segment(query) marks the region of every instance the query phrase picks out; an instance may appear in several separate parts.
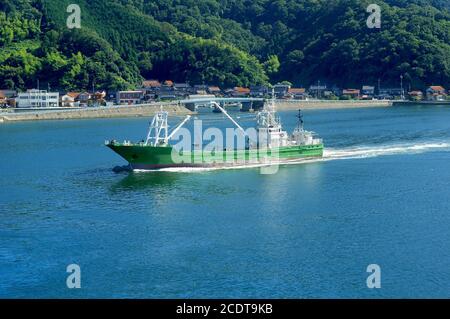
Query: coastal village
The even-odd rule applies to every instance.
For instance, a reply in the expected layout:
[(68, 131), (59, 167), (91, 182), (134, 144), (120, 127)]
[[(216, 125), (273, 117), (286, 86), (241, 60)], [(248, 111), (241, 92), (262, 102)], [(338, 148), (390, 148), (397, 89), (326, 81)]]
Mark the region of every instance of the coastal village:
[(63, 92), (35, 89), (30, 89), (24, 92), (13, 90), (0, 90), (0, 108), (28, 109), (45, 108), (70, 108), (103, 107), (118, 105), (137, 105), (155, 102), (176, 101), (188, 99), (192, 97), (267, 98), (273, 90), (277, 99), (286, 100), (387, 100), (414, 101), (446, 101), (450, 99), (449, 91), (441, 85), (431, 85), (425, 91), (417, 90), (406, 90), (402, 88), (385, 88), (368, 85), (364, 85), (360, 88), (348, 88), (342, 89), (335, 86), (328, 86), (319, 82), (307, 88), (295, 87), (289, 83), (283, 82), (270, 86), (237, 87), (225, 89), (217, 86), (205, 84), (197, 85), (191, 85), (187, 83), (175, 83), (170, 80), (161, 81), (157, 80), (147, 80), (142, 82), (141, 87), (136, 90), (112, 92), (103, 90), (93, 90), (89, 92)]

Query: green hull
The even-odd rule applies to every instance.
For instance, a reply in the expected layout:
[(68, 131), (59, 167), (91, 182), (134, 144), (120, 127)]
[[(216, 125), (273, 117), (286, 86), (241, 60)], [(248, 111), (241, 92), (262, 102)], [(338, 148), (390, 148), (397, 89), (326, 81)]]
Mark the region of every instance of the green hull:
[(236, 150), (219, 152), (203, 151), (183, 152), (185, 153), (175, 151), (171, 146), (164, 146), (158, 147), (139, 144), (126, 144), (110, 143), (106, 145), (126, 160), (134, 170), (150, 170), (175, 167), (226, 167), (261, 164), (273, 162), (282, 162), (305, 158), (315, 158), (323, 156), (324, 145), (322, 144), (307, 146), (288, 146), (270, 150), (264, 149)]

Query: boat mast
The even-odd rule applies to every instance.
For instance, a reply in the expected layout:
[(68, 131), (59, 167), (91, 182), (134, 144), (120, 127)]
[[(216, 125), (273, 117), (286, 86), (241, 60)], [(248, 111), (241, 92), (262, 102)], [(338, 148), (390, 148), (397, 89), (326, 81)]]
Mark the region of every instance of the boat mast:
[(298, 115), (297, 117), (299, 121), (298, 122), (298, 129), (299, 131), (303, 131), (304, 129), (304, 124), (303, 115), (301, 109), (298, 110)]
[(258, 122), (259, 127), (264, 128), (268, 128), (278, 126), (280, 125), (276, 117), (276, 113), (275, 92), (273, 87), (272, 90), (272, 96), (268, 103), (265, 104), (263, 110), (259, 112), (257, 116)]
[(272, 95), (270, 101), (269, 105), (268, 103), (268, 108), (267, 108), (269, 112), (274, 112), (276, 111), (275, 102), (275, 91), (273, 86), (272, 89)]

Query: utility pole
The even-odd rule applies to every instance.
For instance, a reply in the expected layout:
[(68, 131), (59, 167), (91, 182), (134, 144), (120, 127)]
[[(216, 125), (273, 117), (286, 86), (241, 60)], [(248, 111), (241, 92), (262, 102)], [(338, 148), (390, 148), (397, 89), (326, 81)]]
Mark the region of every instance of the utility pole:
[(318, 80), (317, 93), (317, 99), (320, 99), (320, 80)]
[(404, 100), (404, 96), (403, 85), (403, 75), (400, 75), (401, 85), (401, 99)]

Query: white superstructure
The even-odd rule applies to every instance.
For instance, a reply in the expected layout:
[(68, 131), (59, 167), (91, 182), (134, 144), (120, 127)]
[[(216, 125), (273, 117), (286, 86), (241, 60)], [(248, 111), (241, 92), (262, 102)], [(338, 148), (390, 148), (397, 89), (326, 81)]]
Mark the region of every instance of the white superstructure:
[(274, 91), (273, 94), (273, 98), (269, 103), (265, 105), (262, 111), (257, 114), (257, 127), (259, 142), (260, 147), (267, 147), (269, 148), (287, 146), (288, 144), (288, 133), (282, 129), (281, 120), (276, 114), (275, 104), (274, 97)]
[(258, 113), (257, 118), (258, 127), (257, 125), (259, 143), (260, 147), (265, 147), (272, 148), (288, 146), (302, 146), (319, 145), (323, 143), (322, 139), (315, 137), (313, 132), (304, 130), (303, 123), (303, 117), (300, 110), (298, 115), (299, 123), (291, 137), (287, 132), (283, 130), (280, 118), (276, 114), (275, 99), (275, 94), (273, 91), (271, 101), (264, 106), (263, 110)]
[(59, 92), (48, 92), (44, 90), (40, 90), (32, 89), (25, 92), (19, 93), (16, 99), (16, 104), (18, 108), (44, 108), (59, 107)]

